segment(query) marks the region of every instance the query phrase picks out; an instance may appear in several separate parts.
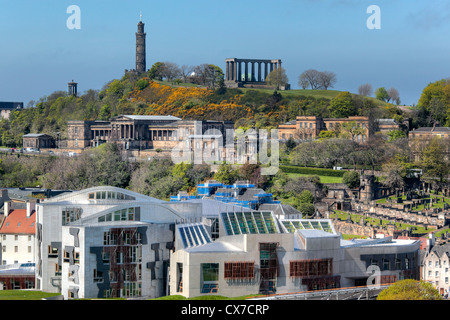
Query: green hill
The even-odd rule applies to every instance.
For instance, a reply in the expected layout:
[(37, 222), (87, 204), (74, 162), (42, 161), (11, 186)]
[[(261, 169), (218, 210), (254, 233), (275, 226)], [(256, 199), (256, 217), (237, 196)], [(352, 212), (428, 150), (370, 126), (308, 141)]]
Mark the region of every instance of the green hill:
[[(21, 146), (23, 135), (29, 133), (46, 133), (56, 138), (58, 131), (62, 140), (66, 137), (66, 124), (68, 120), (105, 120), (121, 114), (148, 114), (171, 115), (186, 119), (206, 120), (206, 119), (234, 121), (237, 127), (275, 128), (280, 124), (293, 119), (298, 115), (307, 115), (327, 117), (335, 116), (334, 105), (350, 107), (345, 116), (366, 114), (371, 110), (377, 109), (380, 117), (389, 117), (394, 113), (398, 113), (398, 109), (378, 100), (335, 90), (292, 90), (275, 92), (268, 89), (241, 88), (237, 89), (222, 88), (210, 89), (190, 84), (173, 85), (168, 83), (152, 81), (144, 76), (139, 77), (131, 73), (126, 73), (122, 78), (110, 81), (100, 91), (90, 90), (77, 97), (68, 96), (66, 92), (58, 91), (40, 99), (35, 106), (12, 112), (10, 119), (1, 119), (0, 124), (0, 145), (11, 147)], [(333, 103), (340, 99), (339, 103)]]

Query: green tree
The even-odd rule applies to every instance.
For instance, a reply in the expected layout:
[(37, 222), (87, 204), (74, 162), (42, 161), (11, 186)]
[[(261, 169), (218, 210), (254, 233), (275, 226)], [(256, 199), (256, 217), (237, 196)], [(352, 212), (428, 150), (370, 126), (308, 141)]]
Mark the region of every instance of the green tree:
[(350, 188), (353, 189), (358, 188), (360, 185), (360, 174), (356, 171), (346, 171), (343, 175), (342, 181)]
[(299, 210), (302, 213), (304, 218), (311, 217), (314, 215), (315, 211), (314, 205), (309, 203), (303, 203), (301, 202), (296, 206), (298, 211)]
[(389, 97), (389, 95), (387, 91), (384, 87), (379, 87), (381, 88), (376, 89), (375, 93), (375, 97), (379, 100), (386, 102), (388, 101)]
[(450, 126), (450, 79), (443, 79), (438, 81), (428, 84), (423, 90), (420, 98), (418, 103), (418, 107), (424, 110), (428, 113), (429, 118), (428, 122), (431, 124), (438, 123), (442, 126)]
[(163, 81), (164, 63), (162, 62), (155, 62), (152, 66), (148, 72), (148, 77), (153, 80)]
[(421, 152), (420, 161), (420, 165), (423, 170), (423, 178), (426, 180), (437, 183), (442, 184), (445, 182), (450, 172), (450, 161), (447, 159), (446, 154), (447, 150), (450, 150), (450, 139), (444, 139), (437, 137), (431, 138), (431, 140)]
[(406, 138), (406, 133), (402, 130), (392, 130), (387, 133), (388, 137), (388, 141), (392, 141), (396, 140), (400, 138)]
[(409, 279), (401, 280), (393, 284), (386, 289), (385, 289), (378, 295), (377, 300), (442, 300), (442, 298), (437, 290), (431, 284), (424, 281), (420, 281)]
[(354, 116), (356, 113), (356, 108), (352, 96), (350, 92), (344, 91), (346, 92), (341, 92), (335, 97), (331, 100), (329, 108), (332, 117), (341, 118), (346, 118), (350, 116)]
[(227, 185), (231, 185), (232, 184), (236, 181), (239, 176), (239, 174), (238, 170), (234, 169), (233, 168), (231, 164), (228, 164), (224, 162), (223, 163), (219, 165), (219, 167), (217, 171), (214, 175), (214, 179), (218, 181)]
[(327, 139), (335, 138), (336, 136), (336, 132), (334, 131), (324, 130), (319, 133), (319, 138), (320, 140)]
[(306, 189), (300, 193), (299, 197), (298, 197), (301, 203), (308, 203), (312, 204), (314, 201), (314, 197), (311, 191)]

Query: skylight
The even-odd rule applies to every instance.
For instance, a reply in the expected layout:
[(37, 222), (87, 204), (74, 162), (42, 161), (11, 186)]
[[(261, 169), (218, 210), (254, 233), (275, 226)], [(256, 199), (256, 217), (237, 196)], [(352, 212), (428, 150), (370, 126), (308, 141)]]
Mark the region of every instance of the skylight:
[(278, 233), (278, 230), (276, 226), (275, 221), (271, 212), (264, 212), (256, 211), (254, 212), (222, 212), (221, 215), (222, 221), (227, 235), (246, 234), (269, 234)]

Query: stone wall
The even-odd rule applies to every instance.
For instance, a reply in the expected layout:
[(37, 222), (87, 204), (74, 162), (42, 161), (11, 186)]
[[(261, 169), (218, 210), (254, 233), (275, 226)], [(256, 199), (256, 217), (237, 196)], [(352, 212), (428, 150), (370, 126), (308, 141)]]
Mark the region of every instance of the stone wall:
[(370, 237), (370, 238), (374, 237), (375, 231), (373, 227), (361, 225), (356, 223), (348, 222), (337, 220), (333, 220), (333, 224), (336, 231), (337, 232), (344, 234), (358, 235), (363, 236)]

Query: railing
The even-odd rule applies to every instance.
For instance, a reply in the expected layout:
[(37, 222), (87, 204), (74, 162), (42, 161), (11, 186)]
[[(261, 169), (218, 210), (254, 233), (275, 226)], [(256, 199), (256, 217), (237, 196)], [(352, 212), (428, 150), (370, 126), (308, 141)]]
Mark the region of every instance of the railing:
[(380, 292), (390, 286), (390, 284), (386, 284), (382, 285), (364, 286), (358, 287), (354, 287), (338, 288), (322, 290), (307, 291), (291, 293), (281, 294), (275, 294), (250, 298), (248, 299), (252, 300), (313, 300), (311, 299), (318, 300), (334, 300), (355, 300), (368, 299), (376, 297)]

